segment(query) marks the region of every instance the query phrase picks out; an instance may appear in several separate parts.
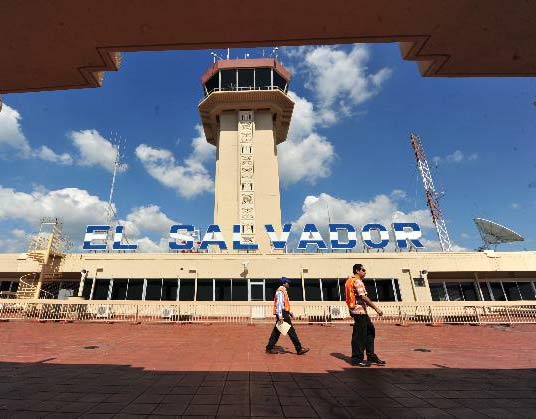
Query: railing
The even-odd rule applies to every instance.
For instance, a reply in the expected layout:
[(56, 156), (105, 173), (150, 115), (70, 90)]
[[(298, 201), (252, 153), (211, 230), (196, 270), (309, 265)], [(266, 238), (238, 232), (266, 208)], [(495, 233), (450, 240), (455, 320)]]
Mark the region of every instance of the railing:
[(274, 90), (278, 90), (284, 93), (287, 93), (287, 91), (279, 86), (274, 85), (272, 86), (243, 86), (221, 87), (223, 88), (217, 87), (213, 88), (206, 93), (205, 97), (209, 96), (212, 92), (220, 92), (243, 91), (251, 91)]
[[(59, 300), (27, 299), (2, 299), (0, 303), (0, 320), (49, 320), (111, 322), (144, 322), (201, 323), (206, 322), (229, 323), (273, 323), (272, 303), (215, 303), (193, 302), (156, 302), (142, 301), (138, 302)], [(503, 324), (536, 323), (536, 303), (530, 304), (523, 302), (498, 303), (492, 302), (475, 302), (474, 304), (442, 303), (423, 304), (417, 303), (378, 303), (384, 313), (382, 317), (377, 316), (372, 309), (369, 313), (375, 322), (397, 324), (423, 323), (428, 324)], [(292, 306), (296, 323), (322, 323), (343, 324), (353, 322), (344, 303), (318, 304), (297, 303)]]

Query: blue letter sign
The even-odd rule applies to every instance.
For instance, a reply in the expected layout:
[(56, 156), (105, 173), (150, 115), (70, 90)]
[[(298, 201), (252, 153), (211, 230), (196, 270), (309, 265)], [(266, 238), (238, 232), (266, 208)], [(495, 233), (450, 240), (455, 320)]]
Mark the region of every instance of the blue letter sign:
[[(169, 248), (173, 250), (187, 250), (192, 249), (194, 244), (193, 239), (190, 235), (179, 233), (182, 231), (190, 232), (194, 232), (194, 225), (174, 225), (171, 226), (169, 235), (170, 239), (169, 244)], [(176, 241), (179, 240), (179, 243)]]
[[(383, 249), (388, 245), (389, 241), (389, 234), (387, 230), (383, 225), (379, 224), (368, 224), (363, 227), (362, 232), (362, 239), (364, 244), (369, 248)], [(380, 242), (373, 242), (371, 235), (371, 231), (378, 231), (380, 238)]]
[(408, 247), (407, 245), (409, 240), (410, 245), (418, 249), (425, 248), (419, 240), (422, 235), (419, 225), (415, 223), (393, 223), (393, 230), (394, 230), (397, 247), (400, 249), (404, 249)]
[[(110, 225), (87, 225), (86, 232), (84, 238), (83, 250), (106, 250), (107, 246), (106, 241), (108, 232), (110, 229)], [(103, 241), (103, 243), (97, 244), (91, 243), (96, 240)]]

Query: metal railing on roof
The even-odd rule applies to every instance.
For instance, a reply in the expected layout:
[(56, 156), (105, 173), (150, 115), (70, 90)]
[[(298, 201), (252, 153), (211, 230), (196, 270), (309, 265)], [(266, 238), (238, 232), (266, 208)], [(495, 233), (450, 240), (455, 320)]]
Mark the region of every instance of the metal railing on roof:
[[(219, 323), (270, 323), (274, 321), (272, 313), (273, 307), (272, 302), (230, 303), (212, 303), (164, 301), (153, 302), (145, 301), (135, 302), (105, 301), (2, 299), (0, 303), (0, 320), (74, 321), (105, 322), (137, 322), (152, 323), (156, 322)], [(507, 324), (536, 323), (536, 304), (514, 303), (481, 302), (470, 304), (439, 303), (376, 303), (384, 313), (381, 318), (371, 310), (370, 315), (374, 322), (396, 324)], [(298, 323), (319, 323), (346, 324), (353, 323), (345, 303), (311, 304), (303, 303), (293, 303), (294, 321)]]

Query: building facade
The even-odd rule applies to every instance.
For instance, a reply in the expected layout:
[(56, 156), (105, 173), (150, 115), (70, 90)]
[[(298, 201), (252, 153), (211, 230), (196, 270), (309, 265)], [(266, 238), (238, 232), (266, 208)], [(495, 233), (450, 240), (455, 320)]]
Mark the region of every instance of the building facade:
[(367, 267), (368, 277), (366, 284), (370, 296), (374, 301), (398, 303), (445, 301), (536, 301), (536, 252), (422, 252), (401, 251), (389, 253), (326, 251), (314, 253), (287, 253), (285, 249), (276, 249), (264, 230), (268, 223), (279, 236), (282, 230), (277, 155), (277, 146), (286, 139), (294, 105), (287, 93), (291, 75), (276, 59), (218, 60), (202, 77), (203, 97), (199, 109), (207, 141), (217, 147), (215, 190), (214, 224), (219, 230), (212, 230), (212, 236), (226, 238), (217, 246), (211, 246), (204, 251), (149, 253), (95, 251), (83, 253), (62, 253), (57, 244), (57, 229), (25, 254), (0, 254), (0, 297), (63, 299), (75, 297), (91, 300), (135, 301), (254, 302), (272, 301), (280, 276), (293, 278), (290, 299), (318, 304), (344, 301), (344, 282), (351, 273), (353, 264), (362, 263)]

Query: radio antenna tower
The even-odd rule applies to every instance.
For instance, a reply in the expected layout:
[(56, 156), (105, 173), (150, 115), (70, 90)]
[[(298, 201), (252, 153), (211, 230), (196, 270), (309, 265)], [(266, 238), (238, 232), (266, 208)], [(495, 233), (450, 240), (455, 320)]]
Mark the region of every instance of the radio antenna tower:
[[(126, 141), (117, 135), (117, 133), (111, 133), (111, 140), (115, 153), (113, 165), (114, 165), (109, 197), (107, 211), (107, 216), (109, 225), (111, 226), (110, 233), (113, 237), (115, 231), (117, 214), (113, 206), (113, 198), (115, 190), (115, 184), (118, 170), (122, 167), (122, 161), (124, 157), (123, 153), (125, 146)], [(128, 244), (128, 239), (124, 233), (123, 238)]]
[(439, 202), (441, 195), (436, 192), (431, 173), (421, 140), (417, 135), (410, 133), (410, 141), (413, 148), (417, 164), (423, 183), (428, 207), (430, 208), (431, 216), (437, 232), (442, 250), (448, 252), (452, 250), (447, 228)]
[(110, 190), (107, 212), (108, 220), (112, 225), (117, 215), (112, 205), (114, 192), (115, 192), (115, 183), (118, 169), (121, 165), (122, 153), (122, 147), (124, 150), (124, 140), (123, 140), (115, 134), (112, 133), (112, 144), (114, 148), (115, 153), (113, 165), (114, 165), (112, 180)]

